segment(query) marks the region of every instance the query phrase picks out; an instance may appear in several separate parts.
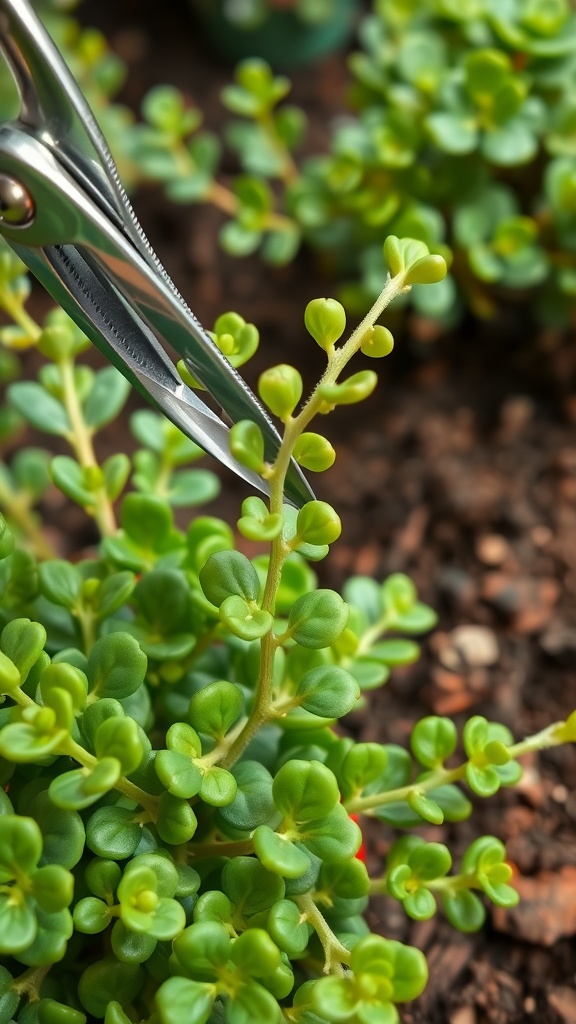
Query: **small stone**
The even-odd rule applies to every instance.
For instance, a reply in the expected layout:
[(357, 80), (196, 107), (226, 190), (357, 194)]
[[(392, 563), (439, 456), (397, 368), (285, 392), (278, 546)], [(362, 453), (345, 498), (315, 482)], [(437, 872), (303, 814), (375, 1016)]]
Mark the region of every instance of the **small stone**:
[(477, 595), (477, 590), (475, 582), (471, 575), (459, 568), (451, 566), (445, 566), (440, 572), (438, 580), (439, 591), (453, 609), (466, 611), (474, 605)]
[(539, 642), (542, 649), (548, 656), (567, 666), (573, 666), (576, 662), (576, 627), (559, 620), (553, 620), (540, 638)]
[(530, 397), (521, 395), (508, 398), (503, 404), (500, 411), (500, 442), (509, 443), (518, 439), (533, 417), (535, 410), (535, 403)]
[(476, 555), (481, 562), (487, 565), (498, 566), (505, 562), (510, 553), (510, 548), (506, 539), (502, 536), (498, 534), (486, 534), (477, 539), (475, 547)]
[(516, 632), (525, 634), (543, 631), (552, 619), (554, 606), (557, 602), (560, 593), (558, 582), (552, 577), (512, 577), (501, 572), (487, 572), (482, 580), (481, 597), (505, 618), (512, 620), (511, 625)]
[(476, 1012), (474, 1006), (462, 1006), (453, 1011), (449, 1018), (449, 1024), (476, 1024), (477, 1018)]
[(543, 524), (538, 524), (531, 529), (531, 537), (532, 541), (537, 548), (546, 548), (553, 538), (553, 532), (549, 527)]
[(444, 667), (453, 671), (463, 666), (471, 668), (487, 667), (497, 663), (499, 656), (499, 651), (497, 639), (493, 631), (486, 626), (476, 625), (461, 625), (452, 630), (446, 638), (446, 643), (439, 656)]

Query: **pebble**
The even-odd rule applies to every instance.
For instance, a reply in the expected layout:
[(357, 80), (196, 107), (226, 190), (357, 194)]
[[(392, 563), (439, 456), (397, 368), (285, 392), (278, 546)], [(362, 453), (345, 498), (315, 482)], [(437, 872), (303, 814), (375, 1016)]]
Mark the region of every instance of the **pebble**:
[(550, 657), (569, 667), (576, 664), (576, 627), (559, 620), (553, 620), (540, 638), (539, 643), (542, 650)]
[(482, 598), (505, 618), (511, 619), (514, 630), (519, 633), (532, 633), (544, 630), (552, 618), (554, 606), (558, 600), (560, 591), (558, 581), (551, 577), (514, 577), (498, 571), (492, 571), (485, 574), (482, 581), (481, 592)]
[(477, 589), (475, 581), (470, 574), (459, 568), (451, 566), (446, 566), (441, 569), (438, 580), (439, 591), (453, 609), (465, 611), (473, 606), (477, 597)]
[(476, 1012), (473, 1006), (462, 1006), (452, 1012), (449, 1018), (449, 1024), (476, 1024), (477, 1018)]
[(498, 641), (494, 632), (489, 627), (471, 624), (458, 626), (447, 635), (444, 644), (439, 653), (439, 658), (444, 667), (453, 671), (464, 666), (472, 668), (487, 667), (493, 665), (498, 661), (499, 655)]
[(475, 546), (475, 551), (478, 558), (483, 564), (494, 566), (498, 566), (505, 562), (510, 553), (510, 548), (506, 539), (502, 536), (498, 534), (487, 534), (478, 537)]

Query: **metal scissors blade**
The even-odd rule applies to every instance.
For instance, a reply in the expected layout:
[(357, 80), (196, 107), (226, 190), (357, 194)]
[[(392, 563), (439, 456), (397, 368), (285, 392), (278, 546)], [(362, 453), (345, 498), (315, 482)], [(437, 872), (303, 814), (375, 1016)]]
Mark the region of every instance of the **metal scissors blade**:
[[(268, 493), (266, 480), (238, 463), (230, 454), (227, 424), (183, 383), (163, 345), (169, 343), (233, 422), (247, 418), (258, 424), (264, 436), (266, 459), (273, 460), (280, 443), (280, 437), (257, 398), (212, 341), (184, 301), (154, 253), (136, 219), (103, 136), (75, 80), (27, 0), (0, 0), (0, 44), (20, 92), (21, 110), (18, 120), (0, 126), (0, 232), (41, 282), (99, 348), (141, 392), (192, 439), (259, 490)], [(286, 479), (286, 498), (298, 507), (315, 497), (299, 467), (292, 461)]]

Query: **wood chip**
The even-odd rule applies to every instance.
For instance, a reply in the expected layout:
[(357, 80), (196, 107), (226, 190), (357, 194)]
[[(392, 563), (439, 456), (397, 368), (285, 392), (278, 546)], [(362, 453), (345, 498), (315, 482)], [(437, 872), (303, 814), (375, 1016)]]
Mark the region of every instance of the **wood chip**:
[(561, 1018), (565, 1024), (576, 1024), (576, 993), (573, 989), (566, 986), (555, 986), (547, 995), (547, 1001), (552, 1008)]

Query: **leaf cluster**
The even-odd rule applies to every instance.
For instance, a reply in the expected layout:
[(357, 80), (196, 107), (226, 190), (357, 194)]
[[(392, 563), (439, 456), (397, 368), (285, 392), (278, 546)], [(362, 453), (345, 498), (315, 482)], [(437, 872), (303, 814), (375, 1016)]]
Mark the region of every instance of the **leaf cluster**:
[[(419, 239), (389, 237), (383, 247), (390, 271), (383, 292), (361, 325), (345, 339), (346, 313), (337, 299), (314, 298), (305, 310), (304, 327), (325, 353), (326, 369), (318, 386), (304, 403), (301, 374), (286, 363), (263, 372), (258, 383), (262, 399), (284, 427), (275, 461), (268, 461), (258, 426), (243, 420), (229, 430), (231, 455), (260, 475), (269, 495), (245, 499), (235, 533), (226, 522), (204, 512), (183, 526), (174, 508), (197, 505), (215, 494), (215, 477), (207, 470), (185, 468), (199, 457), (200, 449), (155, 413), (139, 410), (130, 421), (139, 448), (131, 460), (123, 451), (99, 464), (94, 436), (119, 417), (127, 393), (114, 369), (93, 370), (78, 360), (88, 342), (59, 310), (38, 326), (22, 307), (3, 307), (30, 331), (44, 362), (36, 381), (11, 380), (8, 397), (21, 419), (71, 447), (72, 456), (22, 451), (0, 477), (0, 667), (0, 1024), (85, 1024), (88, 1018), (116, 1024), (139, 1020), (157, 1024), (280, 1024), (287, 1019), (304, 1024), (398, 1022), (397, 1005), (417, 997), (426, 985), (428, 967), (421, 951), (370, 932), (363, 915), (371, 892), (386, 891), (415, 918), (431, 916), (438, 898), (449, 921), (466, 932), (480, 926), (485, 911), (478, 893), (505, 907), (516, 901), (504, 849), (494, 836), (473, 841), (454, 876), (447, 848), (409, 834), (392, 847), (383, 877), (370, 878), (360, 854), (362, 835), (357, 819), (367, 814), (400, 829), (464, 819), (472, 809), (460, 783), (482, 798), (519, 779), (518, 755), (575, 738), (572, 718), (516, 745), (507, 729), (477, 716), (464, 726), (460, 754), (454, 723), (434, 716), (416, 724), (409, 751), (395, 744), (354, 743), (337, 724), (386, 682), (393, 668), (409, 665), (419, 657), (417, 638), (434, 628), (437, 616), (420, 598), (410, 577), (396, 572), (381, 582), (353, 576), (340, 593), (320, 585), (314, 567), (340, 538), (341, 518), (326, 501), (313, 499), (297, 510), (285, 501), (284, 482), (290, 459), (317, 473), (329, 468), (337, 455), (326, 437), (307, 429), (315, 415), (364, 400), (378, 384), (373, 369), (342, 377), (353, 356), (384, 357), (393, 349), (391, 332), (377, 322), (388, 302), (412, 287), (441, 281), (447, 265)], [(93, 548), (69, 560), (52, 551), (34, 506), (52, 484), (83, 508), (100, 532)], [(237, 366), (256, 350), (258, 331), (231, 311), (214, 324), (213, 341)], [(18, 261), (7, 256), (3, 265), (7, 289), (23, 275)], [(168, 106), (153, 116), (178, 127), (182, 113)]]

